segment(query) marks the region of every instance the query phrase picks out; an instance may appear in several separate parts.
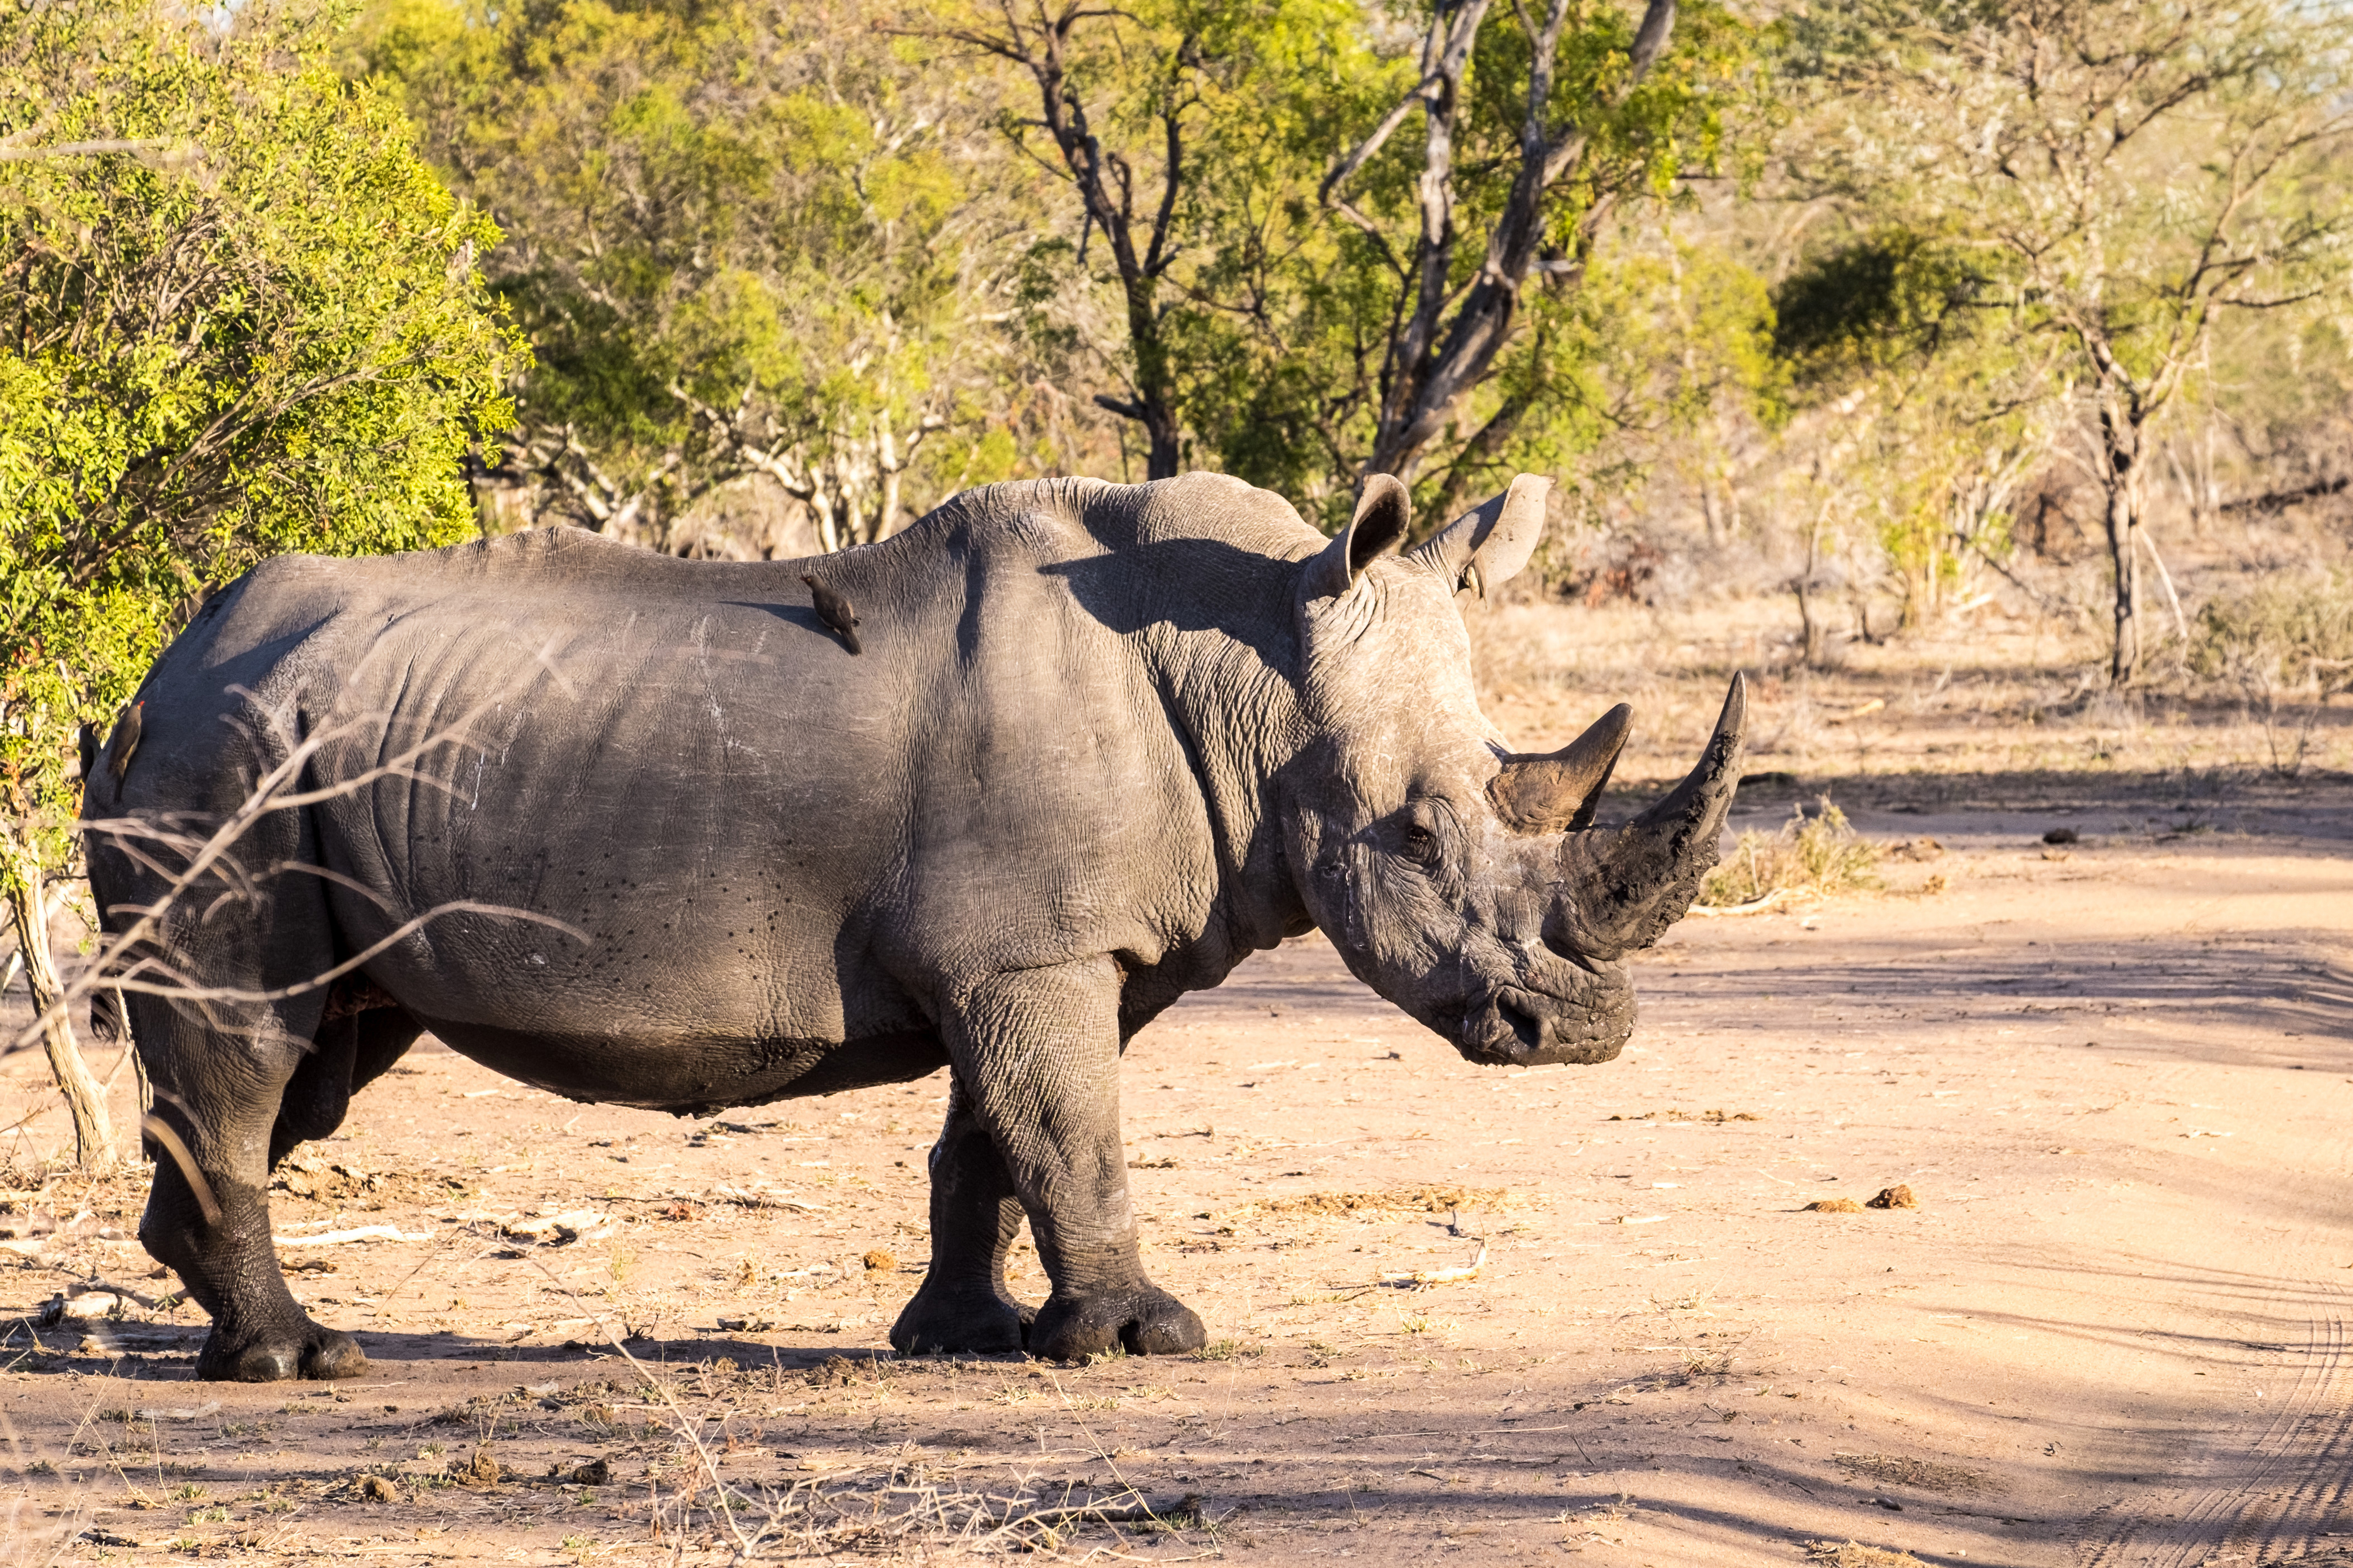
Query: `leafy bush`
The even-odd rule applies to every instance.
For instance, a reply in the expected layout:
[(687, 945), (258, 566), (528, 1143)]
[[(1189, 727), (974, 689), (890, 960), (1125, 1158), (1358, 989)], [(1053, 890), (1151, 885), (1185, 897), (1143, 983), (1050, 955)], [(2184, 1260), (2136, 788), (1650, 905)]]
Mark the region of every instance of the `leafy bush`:
[(1878, 886), (1875, 868), (1884, 851), (1856, 834), (1841, 810), (1823, 795), (1810, 817), (1800, 805), (1779, 833), (1769, 835), (1752, 830), (1743, 834), (1734, 852), (1711, 870), (1702, 885), (1699, 906), (1723, 908), (1749, 904), (1782, 892), (1824, 894)]
[(2187, 658), (2192, 672), (2210, 680), (2236, 687), (2263, 722), (2274, 771), (2291, 776), (2300, 771), (2322, 709), (2331, 694), (2353, 689), (2353, 579), (2334, 572), (2326, 575), (2274, 576), (2211, 600), (2200, 610)]
[(153, 0), (10, 7), (0, 30), (0, 313), (9, 329), (0, 353), (0, 804), (19, 849), (57, 867), (77, 802), (73, 732), (81, 722), (110, 725), (157, 651), (205, 595), (268, 556), (292, 549), (343, 554), (446, 543), (473, 531), (462, 462), (470, 443), (512, 422), (502, 383), (527, 353), (490, 298), (474, 260), (500, 238), (487, 216), (452, 198), (413, 150), (407, 121), (387, 96), (342, 79), (330, 59), (343, 16), (337, 9), (194, 11)]

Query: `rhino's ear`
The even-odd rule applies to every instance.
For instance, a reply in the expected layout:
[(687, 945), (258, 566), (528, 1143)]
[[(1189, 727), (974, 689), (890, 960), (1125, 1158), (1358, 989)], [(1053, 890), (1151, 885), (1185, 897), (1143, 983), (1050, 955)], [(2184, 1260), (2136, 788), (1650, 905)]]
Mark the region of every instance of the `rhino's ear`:
[(1376, 556), (1405, 537), (1410, 520), (1410, 499), (1405, 486), (1392, 475), (1376, 474), (1367, 477), (1350, 524), (1304, 566), (1301, 586), (1302, 600), (1335, 596), (1347, 593)]
[(1492, 499), (1453, 522), (1412, 552), (1413, 558), (1426, 563), (1455, 590), (1468, 586), (1483, 597), (1489, 586), (1507, 580), (1522, 571), (1542, 536), (1551, 480), (1546, 477), (1524, 474), (1515, 479), (1507, 491)]

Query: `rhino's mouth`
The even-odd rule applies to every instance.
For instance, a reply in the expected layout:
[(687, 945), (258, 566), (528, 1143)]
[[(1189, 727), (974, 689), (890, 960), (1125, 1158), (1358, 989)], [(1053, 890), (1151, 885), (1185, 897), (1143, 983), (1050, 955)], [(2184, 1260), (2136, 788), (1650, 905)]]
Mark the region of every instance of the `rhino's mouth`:
[(1482, 1005), (1465, 1011), (1459, 1045), (1466, 1058), (1486, 1065), (1592, 1064), (1615, 1058), (1630, 1035), (1631, 1020), (1525, 988), (1505, 985), (1496, 989)]

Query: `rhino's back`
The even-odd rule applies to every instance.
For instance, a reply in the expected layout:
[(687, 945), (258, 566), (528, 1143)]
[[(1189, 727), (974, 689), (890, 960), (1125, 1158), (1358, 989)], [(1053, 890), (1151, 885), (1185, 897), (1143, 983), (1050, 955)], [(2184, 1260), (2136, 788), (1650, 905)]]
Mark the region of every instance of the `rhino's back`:
[[(569, 1036), (584, 1030), (853, 1040), (920, 1026), (936, 977), (1113, 950), (1152, 963), (1205, 922), (1217, 871), (1203, 803), (1127, 627), (1103, 606), (1122, 542), (1088, 531), (1082, 515), (1103, 487), (1068, 486), (1043, 494), (984, 492), (879, 546), (809, 563), (681, 562), (571, 531), (537, 533), (419, 555), (348, 561), (289, 557), (250, 574), (160, 664), (148, 693), (159, 765), (148, 782), (167, 796), (203, 773), (217, 796), (227, 686), (299, 707), (310, 732), (334, 731), (321, 771), (345, 779), (420, 747), (416, 779), (396, 773), (318, 809), (323, 859), (391, 904), (337, 889), (329, 894), (345, 948), (367, 945), (414, 912), (459, 900), (531, 910), (583, 933), (481, 915), (438, 919), (369, 968), (434, 1023)], [(809, 610), (804, 568), (850, 595), (861, 616), (864, 655), (852, 658)]]

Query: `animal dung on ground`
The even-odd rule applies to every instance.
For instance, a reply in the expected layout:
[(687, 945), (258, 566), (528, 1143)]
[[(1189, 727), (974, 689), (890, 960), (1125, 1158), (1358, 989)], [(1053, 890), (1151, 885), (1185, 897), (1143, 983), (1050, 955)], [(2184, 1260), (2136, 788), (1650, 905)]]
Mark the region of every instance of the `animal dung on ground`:
[(358, 1483), (361, 1495), (367, 1500), (380, 1502), (392, 1502), (399, 1500), (401, 1494), (397, 1486), (386, 1477), (373, 1474), (361, 1476)]
[(1807, 1205), (1802, 1212), (1834, 1213), (1862, 1213), (1862, 1205), (1850, 1198), (1831, 1198), (1812, 1202)]
[(887, 1250), (878, 1248), (864, 1252), (861, 1260), (866, 1270), (870, 1272), (890, 1272), (897, 1268), (897, 1260), (894, 1255)]
[(1868, 1201), (1867, 1206), (1877, 1209), (1914, 1209), (1920, 1206), (1915, 1196), (1907, 1184), (1898, 1184), (1883, 1190)]
[(2042, 837), (2042, 840), (2045, 845), (2059, 846), (2073, 845), (2079, 842), (2077, 831), (2068, 827), (2057, 827), (2047, 831)]

